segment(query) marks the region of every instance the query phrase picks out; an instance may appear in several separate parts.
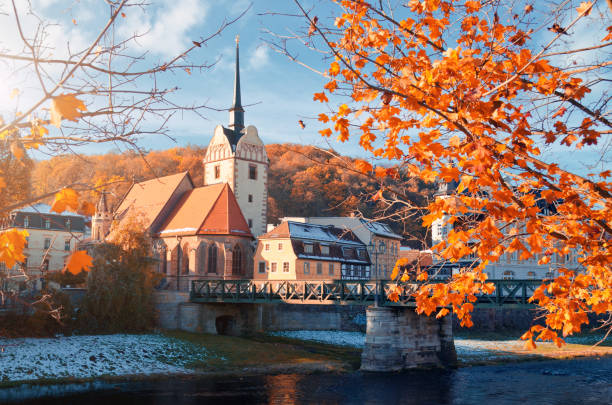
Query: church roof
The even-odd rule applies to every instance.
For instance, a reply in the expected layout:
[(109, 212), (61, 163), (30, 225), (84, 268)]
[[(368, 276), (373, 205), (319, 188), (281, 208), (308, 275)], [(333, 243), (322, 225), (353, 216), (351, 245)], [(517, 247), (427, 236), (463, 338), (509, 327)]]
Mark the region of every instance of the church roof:
[(148, 228), (158, 219), (181, 183), (187, 177), (193, 188), (193, 183), (187, 171), (185, 172), (153, 179), (133, 184), (119, 205), (116, 211), (116, 216), (120, 221), (124, 219), (130, 210), (134, 210), (144, 222), (144, 225)]
[(221, 183), (212, 185), (195, 188), (185, 193), (157, 234), (162, 237), (171, 236), (206, 235), (229, 235), (253, 237), (230, 187), (226, 184)]

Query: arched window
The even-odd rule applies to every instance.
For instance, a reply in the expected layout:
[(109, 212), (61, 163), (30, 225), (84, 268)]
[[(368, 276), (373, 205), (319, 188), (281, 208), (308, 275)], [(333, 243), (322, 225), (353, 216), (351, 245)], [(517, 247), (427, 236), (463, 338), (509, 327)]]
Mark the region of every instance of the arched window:
[(212, 244), (208, 249), (208, 273), (217, 273), (217, 249), (216, 245)]
[(190, 269), (189, 262), (189, 253), (190, 249), (188, 244), (185, 244), (182, 249), (181, 259), (182, 269), (182, 274), (189, 274), (189, 267)]
[(201, 243), (198, 248), (197, 253), (196, 265), (197, 273), (199, 274), (203, 274), (205, 273), (206, 259), (206, 245), (205, 243)]
[(232, 274), (236, 275), (238, 274), (242, 274), (242, 253), (241, 249), (239, 245), (235, 245), (232, 254)]
[(161, 240), (158, 240), (154, 245), (154, 257), (157, 262), (157, 272), (160, 273), (165, 274), (167, 270), (167, 251), (165, 243)]

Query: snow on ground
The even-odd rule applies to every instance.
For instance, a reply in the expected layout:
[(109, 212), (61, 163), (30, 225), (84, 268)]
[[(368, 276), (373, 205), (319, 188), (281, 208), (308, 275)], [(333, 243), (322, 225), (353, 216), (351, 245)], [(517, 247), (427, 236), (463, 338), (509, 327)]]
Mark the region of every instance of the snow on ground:
[(185, 367), (190, 362), (207, 358), (210, 354), (200, 346), (172, 338), (156, 334), (134, 335), (117, 334), (113, 335), (81, 336), (46, 338), (0, 339), (0, 381), (19, 381), (66, 377), (79, 378), (126, 375), (166, 373), (188, 373), (192, 371)]
[[(515, 358), (518, 352), (523, 350), (525, 342), (517, 339), (499, 340), (492, 340), (470, 339), (459, 337), (455, 337), (454, 341), (457, 354), (459, 360), (499, 360)], [(365, 344), (365, 333), (359, 332), (329, 331), (323, 331), (304, 330), (300, 331), (284, 331), (271, 333), (274, 335), (303, 340), (314, 341), (343, 346), (347, 346), (363, 348)], [(595, 343), (599, 338), (591, 336), (579, 337), (567, 337), (567, 343), (590, 344)], [(547, 346), (554, 346), (549, 342), (538, 342), (538, 345)]]

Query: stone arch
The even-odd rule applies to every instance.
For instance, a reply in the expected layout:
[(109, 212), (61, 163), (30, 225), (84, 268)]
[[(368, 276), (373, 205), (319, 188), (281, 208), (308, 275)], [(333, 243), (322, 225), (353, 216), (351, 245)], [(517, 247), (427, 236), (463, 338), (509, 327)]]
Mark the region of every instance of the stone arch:
[(218, 273), (218, 250), (217, 245), (213, 243), (208, 247), (207, 251), (208, 255), (207, 261), (208, 265), (207, 264), (208, 273)]
[(170, 267), (167, 272), (170, 276), (171, 275), (175, 276), (179, 274), (178, 267), (178, 255), (179, 245), (177, 244), (170, 252)]
[(243, 259), (244, 254), (240, 245), (241, 244), (236, 244), (232, 250), (232, 275), (243, 275), (243, 265), (244, 257)]
[(237, 335), (236, 322), (235, 318), (230, 315), (223, 315), (215, 318), (215, 327), (217, 335)]

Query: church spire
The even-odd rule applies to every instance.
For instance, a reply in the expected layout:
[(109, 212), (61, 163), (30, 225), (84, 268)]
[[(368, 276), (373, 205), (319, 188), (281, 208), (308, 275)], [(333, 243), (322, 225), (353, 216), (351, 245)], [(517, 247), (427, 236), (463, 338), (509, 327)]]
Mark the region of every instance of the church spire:
[(244, 128), (244, 110), (241, 104), (240, 83), (239, 60), (239, 37), (237, 34), (236, 39), (236, 50), (235, 73), (234, 93), (233, 100), (233, 105), (228, 112), (230, 113), (229, 128), (239, 132)]

